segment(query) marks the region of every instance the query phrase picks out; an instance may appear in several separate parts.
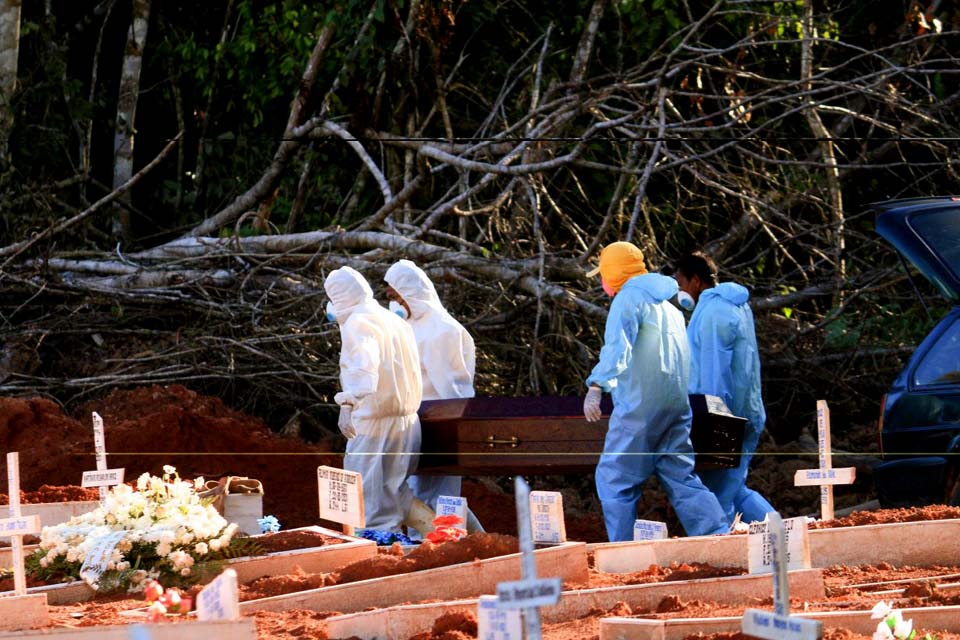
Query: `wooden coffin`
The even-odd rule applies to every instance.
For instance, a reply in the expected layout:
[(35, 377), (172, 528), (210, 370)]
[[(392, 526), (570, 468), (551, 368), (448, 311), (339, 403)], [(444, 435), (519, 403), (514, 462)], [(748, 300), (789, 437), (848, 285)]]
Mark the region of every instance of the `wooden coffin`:
[[(484, 397), (423, 402), (420, 409), (422, 441), (418, 473), (425, 475), (537, 475), (593, 473), (603, 448), (611, 405), (608, 395), (602, 401), (603, 418), (594, 424), (585, 421), (580, 397), (544, 396), (540, 397)], [(704, 455), (698, 455), (697, 467), (736, 466), (742, 438), (744, 420), (731, 415), (719, 397), (709, 403), (692, 397), (693, 406), (697, 407), (694, 420), (694, 430), (714, 430), (719, 420), (722, 429), (739, 426), (739, 439), (710, 435), (693, 439), (704, 445)]]

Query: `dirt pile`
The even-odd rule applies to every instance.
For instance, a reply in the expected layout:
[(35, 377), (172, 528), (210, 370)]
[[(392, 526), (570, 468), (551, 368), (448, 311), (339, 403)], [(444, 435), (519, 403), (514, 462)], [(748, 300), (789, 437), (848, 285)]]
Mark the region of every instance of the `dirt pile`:
[[(20, 491), (20, 504), (38, 504), (83, 501), (94, 501), (99, 500), (99, 490), (95, 488), (84, 488), (77, 486), (61, 486), (41, 485), (37, 491)], [(9, 495), (0, 492), (0, 505), (9, 504)]]
[[(84, 470), (95, 469), (91, 412), (96, 411), (103, 417), (109, 468), (124, 467), (129, 480), (146, 471), (159, 476), (164, 465), (174, 465), (182, 478), (218, 478), (225, 475), (247, 476), (261, 480), (264, 486), (264, 514), (277, 514), (284, 529), (317, 523), (318, 504), (316, 470), (319, 465), (341, 466), (342, 458), (325, 447), (274, 435), (261, 420), (227, 408), (220, 399), (199, 395), (177, 384), (113, 391), (105, 398), (87, 403), (78, 412), (79, 420), (63, 414), (59, 406), (45, 399), (0, 398), (0, 449), (20, 452), (21, 488), (26, 491), (36, 490), (42, 485), (77, 485)], [(5, 474), (5, 460), (0, 460), (0, 473)]]

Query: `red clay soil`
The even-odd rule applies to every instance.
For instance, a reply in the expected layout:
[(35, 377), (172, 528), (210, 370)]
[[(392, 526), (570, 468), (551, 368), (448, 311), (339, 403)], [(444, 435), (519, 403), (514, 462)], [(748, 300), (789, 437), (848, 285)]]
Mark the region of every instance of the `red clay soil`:
[[(77, 486), (61, 486), (41, 485), (37, 491), (20, 491), (20, 504), (36, 504), (57, 503), (81, 501), (99, 501), (99, 490), (95, 488), (84, 488)], [(0, 505), (5, 505), (9, 503), (9, 495), (0, 492)]]
[(727, 567), (714, 567), (708, 564), (694, 563), (673, 563), (667, 567), (652, 565), (646, 570), (629, 573), (604, 573), (590, 567), (588, 582), (584, 583), (564, 582), (564, 590), (570, 590), (632, 585), (711, 578), (726, 577), (746, 574), (746, 570), (741, 568)]
[(464, 640), (470, 638), (478, 638), (478, 622), (476, 616), (471, 613), (448, 613), (437, 618), (429, 632), (423, 632), (412, 636), (409, 640)]
[[(79, 411), (79, 420), (65, 415), (57, 404), (45, 399), (0, 398), (0, 450), (20, 452), (21, 489), (35, 491), (42, 485), (76, 485), (83, 471), (95, 468), (91, 415), (92, 410), (103, 416), (109, 467), (125, 467), (127, 478), (132, 480), (144, 472), (160, 475), (165, 464), (174, 465), (181, 477), (216, 479), (229, 474), (259, 479), (264, 485), (264, 513), (278, 516), (284, 529), (318, 523), (316, 467), (320, 465), (341, 466), (342, 457), (331, 453), (329, 448), (277, 436), (261, 420), (227, 408), (219, 398), (202, 396), (177, 384), (113, 391), (104, 398), (85, 404)], [(5, 477), (5, 459), (0, 460), (0, 477)]]
[(265, 553), (269, 553), (326, 546), (344, 543), (344, 540), (313, 531), (297, 531), (291, 530), (258, 536), (257, 541)]
[(405, 556), (396, 544), (392, 553), (383, 553), (349, 564), (330, 574), (307, 574), (297, 567), (292, 574), (259, 578), (241, 587), (241, 600), (245, 601), (333, 585), (408, 573), (516, 553), (518, 549), (517, 538), (498, 534), (478, 533), (459, 540), (435, 544), (425, 542)]
[(960, 519), (960, 507), (953, 507), (942, 505), (930, 505), (932, 506), (895, 509), (886, 509), (874, 511), (858, 511), (839, 519), (809, 523), (809, 529), (836, 528), (867, 525), (951, 519)]

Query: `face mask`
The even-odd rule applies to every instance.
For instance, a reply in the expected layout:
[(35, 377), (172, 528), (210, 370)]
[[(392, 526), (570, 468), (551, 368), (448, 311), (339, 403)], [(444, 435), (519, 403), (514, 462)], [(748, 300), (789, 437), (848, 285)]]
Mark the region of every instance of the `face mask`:
[(605, 293), (611, 298), (615, 296), (617, 292), (613, 288), (608, 285), (606, 281), (601, 280), (602, 287)]
[(326, 305), (326, 317), (327, 321), (332, 322), (336, 322), (336, 317), (334, 311), (335, 309), (332, 302), (328, 301)]
[(684, 309), (688, 311), (692, 311), (695, 307), (696, 303), (693, 298), (690, 294), (684, 291), (679, 291), (677, 295), (678, 304)]
[(391, 300), (388, 306), (389, 310), (397, 315), (404, 320), (408, 319), (409, 315), (405, 307), (396, 301)]

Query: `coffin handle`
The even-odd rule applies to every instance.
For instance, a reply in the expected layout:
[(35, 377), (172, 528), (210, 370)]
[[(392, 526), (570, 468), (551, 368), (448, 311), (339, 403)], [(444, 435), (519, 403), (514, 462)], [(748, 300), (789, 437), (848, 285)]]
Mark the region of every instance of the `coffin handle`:
[(512, 448), (515, 448), (519, 446), (520, 442), (519, 437), (513, 436), (508, 439), (498, 439), (495, 435), (491, 435), (486, 438), (487, 445), (489, 448), (493, 448), (498, 445), (508, 445)]

